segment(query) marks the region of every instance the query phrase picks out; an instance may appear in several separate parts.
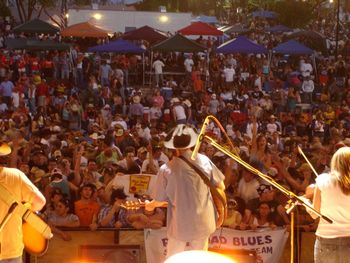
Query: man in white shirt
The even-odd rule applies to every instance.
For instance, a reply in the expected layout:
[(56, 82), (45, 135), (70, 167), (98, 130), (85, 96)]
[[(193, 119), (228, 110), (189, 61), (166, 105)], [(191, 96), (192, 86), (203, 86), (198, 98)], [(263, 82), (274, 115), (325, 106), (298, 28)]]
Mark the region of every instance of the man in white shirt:
[(223, 72), (225, 79), (226, 87), (230, 88), (233, 87), (233, 83), (235, 74), (235, 71), (232, 65), (228, 65), (228, 66), (224, 68)]
[(302, 85), (302, 89), (304, 96), (306, 104), (307, 103), (312, 103), (312, 96), (314, 89), (314, 83), (310, 76), (307, 76), (305, 80), (303, 81)]
[(156, 86), (159, 87), (159, 82), (160, 80), (162, 84), (163, 82), (163, 67), (165, 67), (165, 65), (158, 57), (154, 62), (152, 66), (154, 68), (155, 72), (155, 74)]
[(192, 71), (193, 65), (194, 67), (194, 62), (192, 58), (192, 54), (191, 54), (185, 59), (184, 64), (188, 79), (189, 78), (190, 78)]
[(313, 67), (312, 66), (308, 60), (304, 61), (305, 60), (301, 60), (300, 65), (300, 69), (301, 73), (304, 78), (311, 75), (312, 71), (313, 71)]

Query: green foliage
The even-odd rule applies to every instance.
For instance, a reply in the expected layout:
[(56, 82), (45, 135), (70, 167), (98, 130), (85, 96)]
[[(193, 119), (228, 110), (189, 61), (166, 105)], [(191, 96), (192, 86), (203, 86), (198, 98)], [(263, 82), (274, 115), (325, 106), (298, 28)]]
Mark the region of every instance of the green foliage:
[(6, 6), (6, 2), (5, 0), (1, 0), (0, 3), (0, 16), (3, 17), (10, 16), (11, 14), (11, 13), (10, 9)]
[(314, 18), (313, 10), (314, 6), (310, 2), (306, 1), (301, 1), (290, 0), (286, 1), (279, 1), (274, 4), (273, 10), (279, 13), (279, 19), (281, 23), (287, 26), (294, 28), (303, 27), (310, 22), (311, 19)]
[(75, 4), (79, 6), (90, 5), (91, 5), (91, 0), (75, 0), (74, 3)]

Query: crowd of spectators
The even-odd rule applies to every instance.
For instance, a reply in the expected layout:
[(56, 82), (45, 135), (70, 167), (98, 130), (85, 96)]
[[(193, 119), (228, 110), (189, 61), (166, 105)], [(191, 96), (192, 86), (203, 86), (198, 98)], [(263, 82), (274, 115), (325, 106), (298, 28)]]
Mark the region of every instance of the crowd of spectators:
[[(0, 52), (0, 141), (10, 143), (13, 152), (8, 158), (0, 157), (1, 164), (21, 169), (36, 184), (45, 195), (48, 201), (44, 214), (55, 233), (65, 240), (72, 238), (61, 227), (88, 227), (93, 230), (99, 227), (132, 227), (139, 228), (163, 226), (165, 217), (165, 208), (158, 208), (154, 214), (149, 214), (141, 209), (135, 213), (122, 208), (128, 198), (127, 190), (119, 188), (118, 177), (124, 174), (157, 174), (160, 166), (172, 158), (173, 151), (163, 147), (163, 140), (170, 128), (181, 123), (187, 123), (200, 128), (205, 117), (210, 114), (218, 118), (242, 159), (273, 178), (281, 185), (299, 195), (304, 194), (306, 187), (314, 181), (315, 175), (298, 152), (298, 146), (303, 149), (318, 173), (327, 172), (330, 158), (336, 149), (345, 145), (350, 146), (350, 98), (349, 57), (343, 54), (336, 57), (328, 54), (318, 54), (316, 62), (309, 56), (284, 56), (276, 55), (270, 60), (265, 55), (215, 54), (216, 41), (211, 38), (206, 40), (199, 38), (200, 43), (210, 46), (209, 61), (201, 54), (154, 53), (154, 60), (146, 59), (146, 68), (156, 70), (148, 88), (141, 87), (142, 76), (141, 57), (134, 55), (111, 55), (82, 53), (77, 45), (70, 51), (34, 52), (14, 51), (3, 48)], [(225, 174), (226, 191), (229, 202), (229, 215), (224, 226), (243, 230), (264, 227), (288, 226), (291, 220), (284, 210), (288, 199), (274, 187), (238, 164), (207, 143), (202, 143), (200, 152), (207, 155)], [(317, 222), (311, 219), (301, 208), (298, 214), (298, 225), (306, 231), (315, 230)], [(206, 133), (223, 145), (229, 145), (222, 131), (211, 122)], [(267, 41), (265, 46), (282, 39), (280, 34), (266, 36), (256, 31), (249, 36), (253, 39)], [(163, 68), (181, 74), (163, 75)]]

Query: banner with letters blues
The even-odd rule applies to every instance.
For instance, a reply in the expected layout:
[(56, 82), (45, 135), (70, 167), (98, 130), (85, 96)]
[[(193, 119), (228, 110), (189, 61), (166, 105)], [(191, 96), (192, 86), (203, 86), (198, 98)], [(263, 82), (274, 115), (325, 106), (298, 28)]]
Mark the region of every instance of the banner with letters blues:
[[(279, 262), (283, 252), (289, 233), (283, 228), (272, 230), (269, 228), (252, 231), (243, 231), (226, 228), (221, 228), (212, 234), (209, 240), (209, 248), (238, 249), (255, 250), (258, 257), (258, 262), (262, 263)], [(166, 227), (157, 230), (151, 229), (145, 229), (144, 234), (147, 263), (163, 263), (166, 256), (166, 248), (167, 242)]]

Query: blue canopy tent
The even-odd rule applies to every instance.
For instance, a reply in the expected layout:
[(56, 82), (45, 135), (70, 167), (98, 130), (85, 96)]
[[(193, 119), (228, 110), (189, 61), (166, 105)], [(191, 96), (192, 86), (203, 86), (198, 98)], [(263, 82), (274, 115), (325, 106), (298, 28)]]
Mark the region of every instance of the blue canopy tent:
[(279, 44), (279, 45), (272, 49), (273, 53), (287, 54), (293, 55), (297, 55), (308, 54), (310, 55), (314, 53), (314, 50), (313, 50), (298, 42), (294, 40), (289, 40), (289, 41)]
[[(277, 53), (281, 54), (296, 55), (311, 55), (313, 64), (315, 71), (316, 76), (318, 75), (317, 70), (314, 50), (302, 44), (297, 41), (292, 39), (286, 42), (280, 44), (274, 48), (272, 49), (272, 53)], [(269, 57), (269, 61), (271, 61), (272, 54)]]
[(267, 53), (268, 51), (265, 47), (255, 43), (244, 36), (238, 36), (237, 38), (224, 43), (217, 48), (216, 52), (219, 53), (227, 54), (236, 53), (240, 53), (251, 54), (249, 53), (260, 54)]
[(276, 25), (272, 27), (266, 29), (267, 32), (289, 32), (293, 31), (292, 29), (284, 25)]
[(144, 53), (146, 50), (143, 49), (126, 40), (118, 39), (118, 40), (110, 42), (106, 44), (95, 46), (88, 49), (89, 52), (106, 52), (117, 53), (128, 54), (126, 53), (135, 54), (141, 54), (142, 52), (143, 70), (143, 86), (145, 81), (144, 71), (145, 73)]
[(278, 14), (276, 12), (263, 10), (261, 11), (256, 11), (252, 12), (252, 15), (255, 19), (255, 17), (264, 18), (268, 18), (273, 19), (277, 18)]
[(119, 39), (120, 40), (113, 41), (106, 44), (95, 46), (88, 49), (89, 52), (104, 52), (123, 53), (131, 53), (136, 54), (143, 53), (146, 51), (145, 50), (139, 47), (128, 41)]

